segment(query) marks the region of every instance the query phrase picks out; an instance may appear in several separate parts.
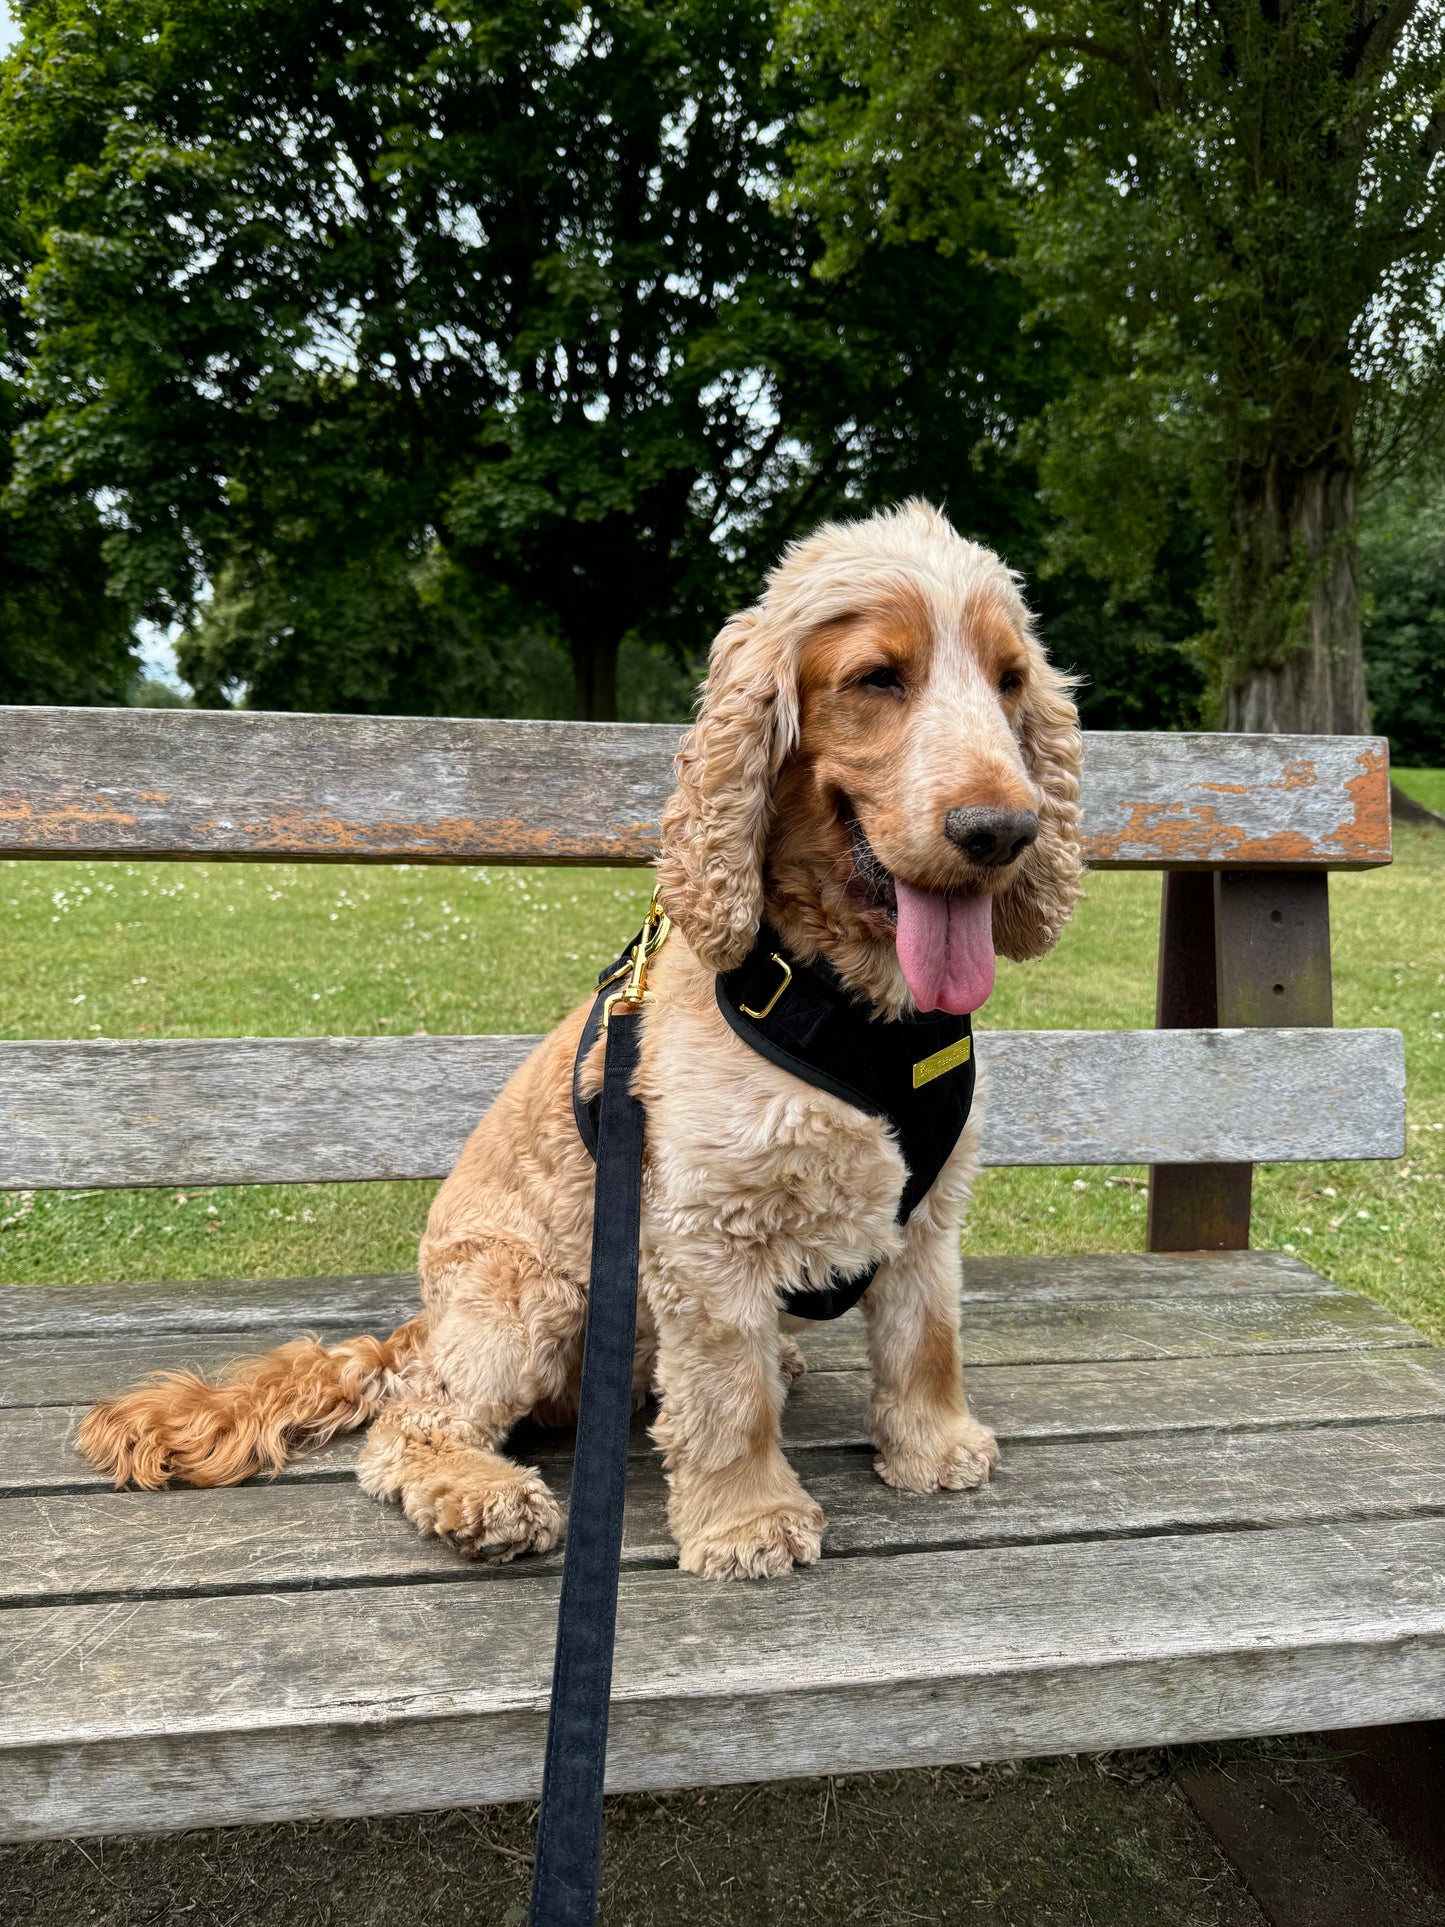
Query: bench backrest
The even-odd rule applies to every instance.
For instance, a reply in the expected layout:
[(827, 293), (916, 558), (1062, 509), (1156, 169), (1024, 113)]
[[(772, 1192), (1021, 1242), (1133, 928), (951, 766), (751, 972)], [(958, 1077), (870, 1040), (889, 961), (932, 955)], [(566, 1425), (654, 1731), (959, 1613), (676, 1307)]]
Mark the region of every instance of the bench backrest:
[[(0, 707), (0, 856), (644, 865), (652, 863), (681, 726), (188, 711)], [(1377, 738), (1116, 732), (1087, 734), (1082, 803), (1085, 857), (1094, 868), (1257, 867), (1323, 870), (1373, 867), (1391, 861), (1387, 747)]]
[[(1086, 737), (1082, 843), (1091, 866), (1167, 872), (1158, 1023), (1155, 1032), (985, 1033), (979, 1054), (1002, 1096), (986, 1113), (985, 1160), (995, 1164), (1123, 1163), (1244, 1169), (1251, 1161), (1399, 1156), (1403, 1150), (1403, 1052), (1395, 1031), (1330, 1031), (1327, 872), (1386, 864), (1391, 857), (1387, 752), (1381, 739), (1115, 732)], [(648, 865), (681, 729), (665, 726), (166, 711), (0, 708), (0, 856), (221, 860)], [(0, 1188), (278, 1182), (439, 1176), (532, 1039), (507, 1037), (0, 1043)]]

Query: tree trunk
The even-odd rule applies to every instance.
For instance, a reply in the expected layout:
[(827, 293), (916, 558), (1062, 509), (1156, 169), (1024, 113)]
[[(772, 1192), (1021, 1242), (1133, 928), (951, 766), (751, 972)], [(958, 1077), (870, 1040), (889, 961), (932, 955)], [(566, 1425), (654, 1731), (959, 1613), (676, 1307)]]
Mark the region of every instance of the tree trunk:
[(1352, 463), (1334, 462), (1303, 471), (1278, 464), (1237, 477), (1231, 525), (1231, 551), (1223, 573), (1221, 607), (1229, 665), (1223, 701), (1223, 728), (1249, 732), (1364, 734), (1371, 729), (1362, 651), (1355, 531), (1356, 474)]
[(574, 674), (575, 712), (577, 719), (591, 721), (615, 721), (617, 716), (617, 667), (620, 637), (615, 635), (573, 637), (571, 653)]

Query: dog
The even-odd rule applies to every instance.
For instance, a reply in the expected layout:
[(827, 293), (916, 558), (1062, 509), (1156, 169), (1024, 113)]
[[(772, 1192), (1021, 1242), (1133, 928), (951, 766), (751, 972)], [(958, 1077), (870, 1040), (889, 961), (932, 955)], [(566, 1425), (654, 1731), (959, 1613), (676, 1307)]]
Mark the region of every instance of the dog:
[[(867, 519), (831, 524), (789, 549), (755, 603), (720, 631), (662, 825), (658, 888), (675, 933), (652, 963), (635, 1086), (647, 1116), (634, 1391), (639, 1405), (653, 1394), (681, 1568), (716, 1579), (777, 1576), (818, 1559), (826, 1521), (780, 1448), (781, 1409), (804, 1360), (778, 1307), (789, 1289), (878, 1267), (862, 1301), (872, 1373), (870, 1428), (878, 1477), (908, 1494), (979, 1487), (999, 1462), (994, 1436), (969, 1413), (959, 1360), (960, 1224), (979, 1156), (976, 1114), (907, 1224), (896, 1221), (906, 1169), (889, 1124), (757, 1055), (721, 1018), (714, 983), (749, 954), (764, 918), (798, 960), (820, 960), (877, 1017), (977, 1010), (992, 989), (995, 951), (1022, 961), (1052, 948), (1081, 892), (1077, 794), (1082, 745), (1070, 680), (1047, 662), (1012, 571), (917, 501)], [(505, 1456), (507, 1437), (524, 1417), (559, 1425), (575, 1415), (586, 1309), (594, 1172), (572, 1112), (573, 1066), (590, 1001), (547, 1037), (497, 1096), (434, 1200), (419, 1253), (423, 1311), (389, 1335), (326, 1346), (308, 1337), (232, 1367), (216, 1384), (187, 1373), (164, 1374), (89, 1411), (77, 1443), (121, 1485), (230, 1484), (370, 1422), (358, 1465), (361, 1485), (467, 1556), (504, 1560), (553, 1546), (562, 1516), (540, 1473)], [(584, 1094), (600, 1087), (601, 1042), (584, 1059)]]

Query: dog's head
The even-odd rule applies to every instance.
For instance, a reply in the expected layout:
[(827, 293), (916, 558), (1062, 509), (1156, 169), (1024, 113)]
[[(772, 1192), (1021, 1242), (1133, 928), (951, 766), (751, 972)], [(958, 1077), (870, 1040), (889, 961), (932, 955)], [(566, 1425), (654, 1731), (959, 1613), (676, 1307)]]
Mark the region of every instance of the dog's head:
[(801, 956), (823, 954), (850, 984), (882, 1009), (974, 1010), (992, 989), (994, 948), (1017, 960), (1040, 955), (1054, 944), (1079, 893), (1078, 788), (1081, 742), (1069, 679), (1051, 667), (1035, 637), (1014, 576), (993, 553), (961, 538), (941, 514), (918, 502), (859, 522), (827, 526), (786, 554), (757, 605), (732, 619), (715, 641), (697, 720), (678, 755), (678, 787), (665, 812), (659, 877), (664, 906), (706, 966), (726, 971), (748, 954), (764, 914)]

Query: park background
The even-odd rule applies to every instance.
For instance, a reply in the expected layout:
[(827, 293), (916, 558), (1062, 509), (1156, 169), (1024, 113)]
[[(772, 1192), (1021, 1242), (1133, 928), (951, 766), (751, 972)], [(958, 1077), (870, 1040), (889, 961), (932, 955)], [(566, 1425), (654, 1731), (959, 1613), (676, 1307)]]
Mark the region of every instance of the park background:
[[(925, 494), (1020, 570), (1054, 659), (1078, 673), (1086, 727), (1379, 730), (1405, 796), (1445, 813), (1445, 14), (1423, 0), (1043, 0), (1028, 10), (983, 0), (440, 0), (12, 0), (0, 21), (0, 701), (682, 720), (721, 616), (750, 599), (780, 546), (825, 518)], [(14, 861), (0, 865), (0, 1036), (57, 1038), (526, 1031), (556, 1022), (638, 921), (648, 883), (638, 872)], [(1009, 1927), (1258, 1927), (1263, 1916), (1190, 1819), (1169, 1757), (1133, 1755), (615, 1801), (606, 1866), (614, 1921), (977, 1920)], [(512, 1810), (4, 1850), (0, 1919), (50, 1922), (523, 1920), (531, 1818)], [(1253, 1231), (1445, 1338), (1445, 827), (1401, 817), (1391, 869), (1331, 880), (1338, 1023), (1400, 1026), (1407, 1042), (1409, 1138), (1401, 1163), (1261, 1168)], [(0, 1195), (0, 1279), (12, 1283), (409, 1271), (431, 1186), (355, 1185)], [(1035, 1028), (1149, 1025), (1159, 902), (1156, 879), (1103, 873), (1050, 959), (1002, 969), (987, 1021)], [(965, 1248), (1030, 1252), (1143, 1247), (1143, 1171), (985, 1172)], [(1305, 1740), (1230, 1751), (1218, 1769), (1251, 1786), (1293, 1788), (1339, 1851), (1321, 1876), (1343, 1894), (1360, 1864), (1399, 1927), (1436, 1919)]]
[[(0, 89), (0, 699), (19, 701), (683, 719), (720, 619), (751, 596), (782, 545), (821, 520), (923, 493), (1021, 570), (1054, 659), (1077, 673), (1086, 727), (1378, 729), (1416, 799), (1445, 807), (1445, 363), (1441, 327), (1445, 26), (1434, 9), (1325, 0), (1181, 11), (1110, 0), (1033, 9), (884, 0), (451, 4), (430, 10), (396, 0), (36, 0), (10, 9)], [(638, 915), (645, 885), (628, 873), (12, 862), (0, 872), (0, 1035), (61, 1037), (543, 1030), (577, 1002)], [(1261, 1171), (1254, 1232), (1445, 1336), (1443, 828), (1403, 822), (1392, 871), (1334, 880), (1338, 1021), (1401, 1024), (1409, 1045), (1410, 1155), (1402, 1165)], [(0, 1267), (10, 1281), (409, 1269), (429, 1187), (425, 1185), (8, 1196), (0, 1213)], [(1054, 958), (1002, 974), (989, 1022), (1058, 1028), (1150, 1023), (1158, 884), (1101, 874)], [(966, 1235), (976, 1250), (1140, 1248), (1142, 1172), (988, 1172)]]

